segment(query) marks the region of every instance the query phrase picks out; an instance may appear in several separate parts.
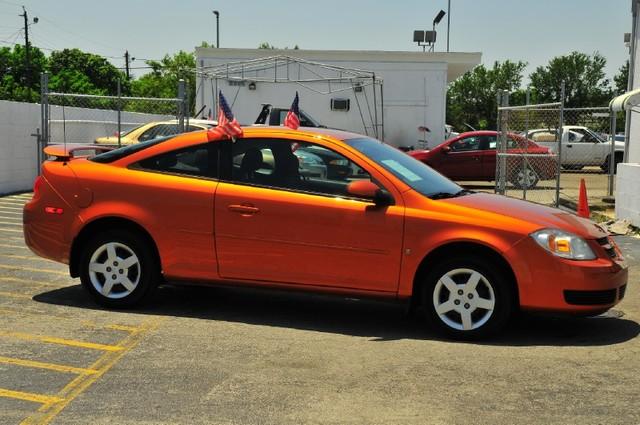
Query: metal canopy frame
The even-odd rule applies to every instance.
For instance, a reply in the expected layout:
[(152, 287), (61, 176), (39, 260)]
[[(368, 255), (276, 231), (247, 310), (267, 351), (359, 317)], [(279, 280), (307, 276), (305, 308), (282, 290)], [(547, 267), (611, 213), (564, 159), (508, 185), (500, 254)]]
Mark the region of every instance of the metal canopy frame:
[[(367, 132), (365, 113), (369, 116), (375, 137), (384, 140), (384, 117), (382, 111), (384, 110), (383, 79), (376, 76), (375, 72), (353, 68), (336, 66), (285, 55), (275, 55), (254, 59), (231, 62), (218, 65), (201, 66), (195, 71), (203, 83), (205, 78), (211, 80), (215, 87), (214, 95), (216, 104), (218, 103), (218, 80), (242, 82), (287, 83), (296, 84), (312, 92), (324, 95), (348, 91), (353, 91), (358, 109), (365, 132)], [(369, 104), (366, 88), (371, 86), (373, 97), (373, 109)], [(363, 93), (366, 110), (364, 110), (356, 93)], [(322, 90), (312, 86), (318, 83), (326, 83), (326, 90)], [(380, 100), (380, 114), (378, 114), (378, 96)]]

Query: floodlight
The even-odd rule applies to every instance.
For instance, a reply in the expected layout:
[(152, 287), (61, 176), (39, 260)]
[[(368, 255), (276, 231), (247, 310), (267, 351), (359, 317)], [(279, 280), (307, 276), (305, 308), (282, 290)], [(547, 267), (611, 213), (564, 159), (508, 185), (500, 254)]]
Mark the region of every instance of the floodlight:
[(433, 21), (433, 24), (434, 26), (438, 24), (446, 14), (447, 13), (443, 10), (440, 10), (438, 14), (436, 16)]

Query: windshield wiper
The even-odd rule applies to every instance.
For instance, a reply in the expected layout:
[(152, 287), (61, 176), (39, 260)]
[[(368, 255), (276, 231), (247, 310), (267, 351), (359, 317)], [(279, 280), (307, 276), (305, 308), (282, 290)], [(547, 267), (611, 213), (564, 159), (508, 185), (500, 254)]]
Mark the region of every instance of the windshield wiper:
[(465, 189), (461, 189), (461, 190), (455, 193), (447, 192), (438, 192), (429, 196), (429, 198), (433, 200), (444, 199), (453, 198), (466, 195), (469, 194), (476, 193), (473, 191)]

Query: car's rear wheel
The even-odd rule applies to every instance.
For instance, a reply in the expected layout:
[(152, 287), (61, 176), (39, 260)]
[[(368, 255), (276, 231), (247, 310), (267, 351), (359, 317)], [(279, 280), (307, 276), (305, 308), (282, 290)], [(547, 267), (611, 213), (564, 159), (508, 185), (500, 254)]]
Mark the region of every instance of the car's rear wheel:
[(80, 277), (83, 285), (91, 294), (98, 303), (107, 307), (122, 308), (134, 306), (150, 296), (157, 285), (160, 276), (159, 267), (152, 253), (146, 245), (144, 239), (136, 234), (123, 231), (111, 231), (97, 235), (89, 241), (84, 250), (80, 266)]
[(507, 281), (499, 266), (488, 259), (453, 259), (445, 261), (434, 268), (426, 276), (422, 293), (422, 301), (429, 324), (440, 333), (456, 339), (474, 339), (486, 337), (496, 333), (506, 325), (514, 308), (514, 299)]

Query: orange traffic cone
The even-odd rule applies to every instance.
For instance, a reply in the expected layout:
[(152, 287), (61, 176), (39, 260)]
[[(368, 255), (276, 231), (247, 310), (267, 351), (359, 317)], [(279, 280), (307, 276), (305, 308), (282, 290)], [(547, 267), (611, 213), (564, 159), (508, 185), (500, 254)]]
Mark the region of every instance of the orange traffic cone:
[(590, 218), (590, 211), (588, 203), (586, 186), (584, 178), (580, 180), (579, 195), (577, 210), (577, 215), (586, 218)]

